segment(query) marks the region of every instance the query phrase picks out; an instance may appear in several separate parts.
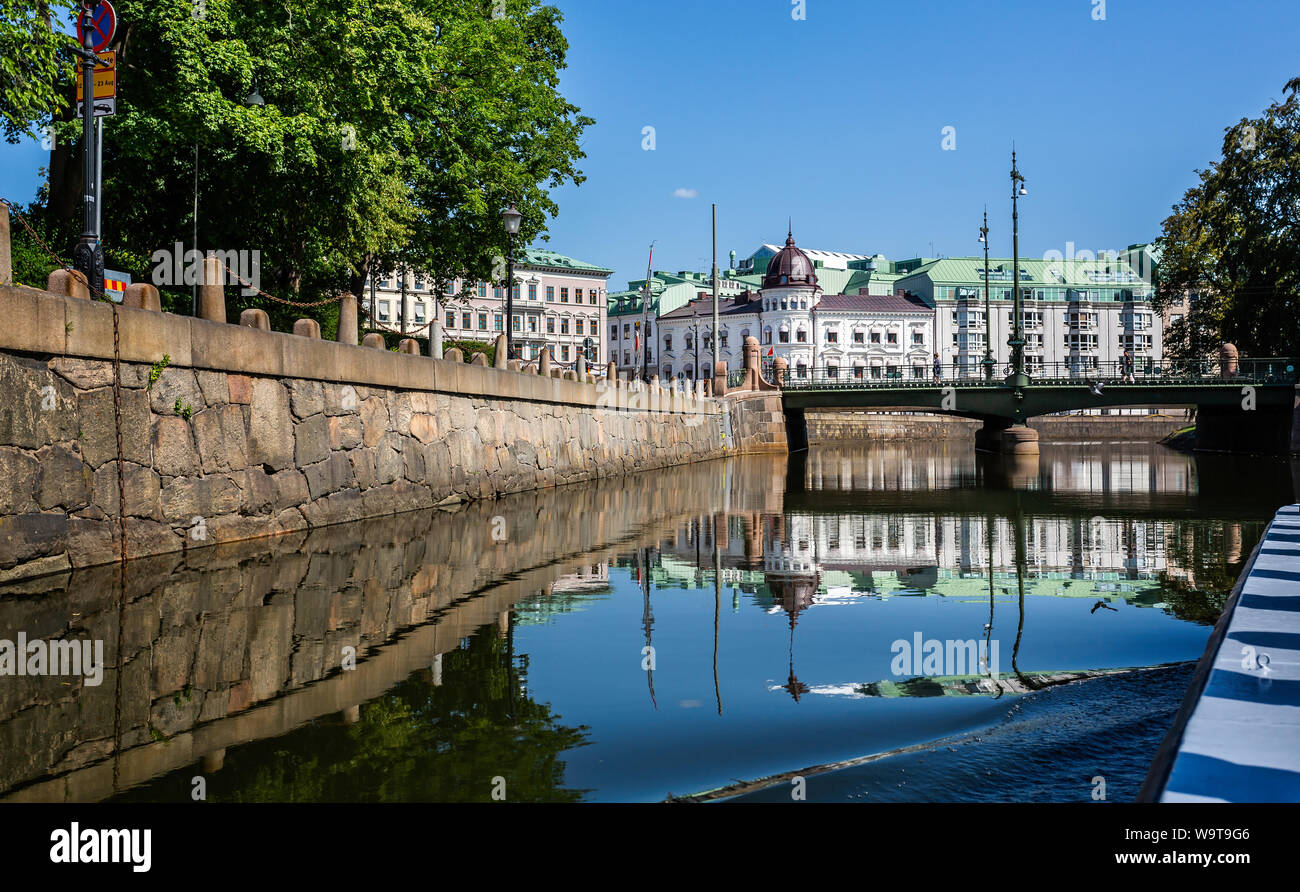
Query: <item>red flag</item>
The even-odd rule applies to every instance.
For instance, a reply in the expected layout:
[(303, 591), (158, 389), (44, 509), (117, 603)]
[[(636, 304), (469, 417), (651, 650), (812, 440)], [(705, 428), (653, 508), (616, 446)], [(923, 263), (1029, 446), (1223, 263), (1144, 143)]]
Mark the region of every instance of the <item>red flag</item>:
[(635, 338), (635, 350), (638, 351), (640, 350), (639, 333)]
[(768, 355), (771, 356), (773, 355), (774, 350), (775, 349), (770, 347), (769, 350)]

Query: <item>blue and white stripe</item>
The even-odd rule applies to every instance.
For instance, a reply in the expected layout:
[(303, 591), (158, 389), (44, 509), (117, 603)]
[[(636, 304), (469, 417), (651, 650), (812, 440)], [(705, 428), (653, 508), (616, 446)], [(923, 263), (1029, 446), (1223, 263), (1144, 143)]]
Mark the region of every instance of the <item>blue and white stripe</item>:
[(1186, 726), (1160, 802), (1300, 802), (1300, 504), (1281, 508), (1268, 528), (1230, 616), (1207, 681)]

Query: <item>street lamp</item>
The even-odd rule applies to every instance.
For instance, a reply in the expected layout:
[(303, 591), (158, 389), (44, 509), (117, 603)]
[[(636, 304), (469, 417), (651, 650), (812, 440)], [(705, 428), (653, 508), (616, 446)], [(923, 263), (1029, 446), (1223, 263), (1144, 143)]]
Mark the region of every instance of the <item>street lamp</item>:
[(984, 223), (980, 229), (979, 241), (984, 247), (984, 295), (986, 348), (983, 362), (986, 380), (992, 380), (995, 363), (991, 349), (992, 319), (990, 304), (989, 263), (989, 246), (988, 239), (989, 229), (987, 225), (987, 208), (984, 212)]
[(104, 255), (98, 227), (99, 211), (95, 142), (94, 73), (98, 60), (93, 51), (94, 37), (93, 12), (98, 3), (82, 0), (81, 9), (82, 42), (80, 48), (75, 51), (82, 61), (82, 83), (83, 127), (84, 225), (83, 232), (74, 250), (74, 268), (85, 275), (87, 284), (92, 294), (101, 293), (104, 287)]
[(1013, 148), (1011, 176), (1013, 215), (1013, 291), (1014, 311), (1012, 338), (1007, 342), (1011, 349), (1012, 371), (1006, 382), (1020, 388), (1029, 384), (1029, 379), (1025, 372), (1024, 361), (1024, 349), (1022, 297), (1019, 284), (1018, 237), (1018, 197), (1026, 195), (1025, 180), (1017, 168), (1015, 152)]
[(514, 358), (512, 325), (513, 315), (513, 260), (514, 240), (519, 231), (522, 214), (517, 210), (513, 202), (501, 214), (508, 236), (506, 296), (506, 318), (504, 326), (506, 335), (506, 359)]

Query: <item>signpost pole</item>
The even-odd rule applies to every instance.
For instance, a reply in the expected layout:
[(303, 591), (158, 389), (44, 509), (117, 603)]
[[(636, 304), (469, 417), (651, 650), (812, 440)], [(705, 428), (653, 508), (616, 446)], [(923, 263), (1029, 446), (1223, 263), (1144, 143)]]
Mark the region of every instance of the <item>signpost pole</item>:
[(98, 209), (94, 146), (95, 142), (94, 119), (94, 71), (95, 67), (93, 15), (94, 4), (83, 0), (81, 11), (82, 50), (83, 172), (83, 233), (74, 252), (74, 267), (83, 273), (92, 291), (102, 290), (104, 262), (97, 229)]

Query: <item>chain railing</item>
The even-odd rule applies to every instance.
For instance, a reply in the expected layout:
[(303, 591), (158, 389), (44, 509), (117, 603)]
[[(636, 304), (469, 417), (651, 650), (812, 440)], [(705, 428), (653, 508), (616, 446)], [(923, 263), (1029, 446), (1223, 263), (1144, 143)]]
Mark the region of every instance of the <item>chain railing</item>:
[[(1300, 358), (1242, 358), (1225, 362), (1218, 360), (1136, 360), (1130, 365), (1121, 360), (1091, 361), (1086, 359), (1027, 364), (1026, 370), (1032, 385), (1043, 386), (1100, 382), (1108, 386), (1139, 385), (1150, 386), (1201, 385), (1219, 383), (1280, 385), (1300, 383)], [(1012, 370), (1010, 364), (997, 365), (990, 380), (983, 365), (953, 364), (902, 366), (792, 366), (787, 373), (784, 389), (831, 389), (916, 388), (942, 386), (1002, 386)]]

